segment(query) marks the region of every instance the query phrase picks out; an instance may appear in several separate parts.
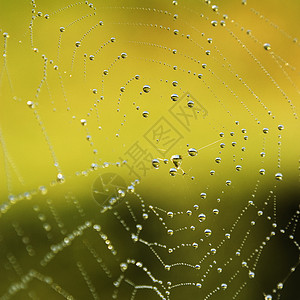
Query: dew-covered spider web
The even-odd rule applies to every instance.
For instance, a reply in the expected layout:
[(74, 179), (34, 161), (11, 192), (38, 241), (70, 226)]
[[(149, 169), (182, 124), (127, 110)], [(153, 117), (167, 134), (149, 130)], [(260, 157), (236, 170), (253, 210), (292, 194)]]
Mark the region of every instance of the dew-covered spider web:
[(300, 237), (299, 233), (300, 203), (299, 169), (300, 165), (299, 116), (300, 84), (299, 1), (260, 0), (177, 0), (98, 0), (91, 3), (86, 1), (58, 0), (6, 1), (0, 0), (1, 59), (0, 88), (0, 299), (204, 299), (300, 299)]

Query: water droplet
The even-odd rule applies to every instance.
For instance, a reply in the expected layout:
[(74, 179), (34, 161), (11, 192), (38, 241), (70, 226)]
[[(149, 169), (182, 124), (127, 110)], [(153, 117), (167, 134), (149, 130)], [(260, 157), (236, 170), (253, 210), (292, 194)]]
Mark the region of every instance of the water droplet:
[(213, 209), (213, 213), (214, 215), (218, 215), (219, 214), (219, 210), (217, 209)]
[(216, 163), (220, 163), (221, 162), (221, 158), (219, 157), (218, 156), (215, 160)]
[(81, 124), (81, 125), (86, 126), (87, 122), (86, 119), (82, 119), (80, 120)]
[(241, 267), (245, 267), (243, 268), (247, 267), (247, 262), (246, 261), (242, 261), (241, 265), (243, 266)]
[(145, 93), (149, 93), (151, 88), (149, 85), (144, 85), (143, 90)]
[(267, 134), (269, 131), (269, 129), (267, 128), (263, 128), (263, 133)]
[(207, 196), (206, 193), (202, 192), (200, 195), (201, 199), (206, 199)]
[(121, 56), (124, 60), (127, 56), (127, 53), (123, 52), (122, 54), (121, 52)]
[(214, 21), (211, 21), (211, 25), (215, 27), (216, 25), (217, 27), (218, 22), (216, 20), (212, 20)]
[(171, 218), (173, 218), (174, 214), (172, 211), (168, 211), (170, 212), (167, 212), (167, 216)]
[(259, 172), (260, 175), (265, 175), (265, 169), (260, 169)]
[(47, 194), (48, 191), (46, 187), (44, 186), (40, 186), (39, 189), (40, 193), (43, 195)]
[(216, 5), (212, 5), (212, 10), (216, 12), (218, 11), (218, 6)]
[(64, 27), (60, 27), (60, 32), (64, 32), (65, 30), (65, 28)]
[(129, 193), (134, 193), (135, 189), (133, 185), (129, 185), (131, 186), (128, 186), (127, 191)]
[(226, 233), (225, 236), (226, 239), (230, 239), (231, 235), (228, 233)]
[(227, 289), (227, 284), (223, 283), (222, 282), (221, 287), (224, 291), (225, 290)]
[(117, 199), (115, 197), (111, 197), (109, 200), (109, 204), (112, 206), (116, 204), (117, 203)]
[(182, 156), (180, 155), (174, 155), (170, 158), (172, 162), (176, 168), (179, 168), (182, 162)]
[(194, 105), (194, 101), (190, 100), (189, 100), (187, 104), (188, 106), (188, 107), (192, 108)]
[(193, 244), (192, 242), (192, 247), (196, 249), (198, 248), (198, 245), (195, 241)]
[(63, 181), (64, 183), (64, 177), (62, 173), (58, 173), (57, 176), (57, 181), (62, 183)]
[(172, 94), (171, 97), (171, 98), (173, 101), (177, 101), (179, 98), (180, 97), (176, 94)]
[(144, 111), (142, 114), (144, 118), (147, 118), (149, 116), (149, 112), (148, 111)]
[(35, 106), (33, 101), (27, 101), (27, 104), (29, 108), (34, 108)]
[(128, 267), (127, 263), (121, 263), (120, 266), (121, 271), (124, 272), (126, 271)]
[(251, 279), (255, 277), (255, 273), (251, 271), (249, 271), (249, 278), (251, 278)]
[(173, 233), (173, 230), (170, 229), (167, 231), (168, 235), (171, 235), (169, 236), (173, 235), (174, 231)]
[(271, 45), (268, 43), (264, 43), (263, 48), (264, 46), (264, 49), (268, 51), (271, 50)]
[(76, 47), (80, 47), (81, 43), (80, 41), (77, 41), (75, 44)]
[(283, 290), (283, 282), (282, 284), (281, 282), (277, 284), (277, 289), (281, 290), (282, 288)]
[(272, 296), (268, 294), (267, 296), (266, 294), (264, 299), (267, 300), (272, 300)]
[(160, 164), (159, 160), (157, 159), (153, 159), (152, 162), (153, 167), (157, 169), (159, 168)]
[(242, 167), (241, 165), (237, 165), (236, 168), (237, 171), (239, 171), (243, 168)]
[(205, 229), (204, 232), (205, 236), (207, 237), (211, 236), (212, 232), (210, 229)]
[(278, 130), (283, 130), (284, 128), (284, 126), (282, 125), (278, 125)]
[(188, 149), (188, 154), (191, 156), (196, 156), (198, 153), (196, 149), (195, 148), (192, 148)]
[(275, 179), (279, 181), (280, 181), (284, 178), (283, 177), (282, 173), (276, 173), (275, 175)]
[(177, 81), (173, 81), (172, 84), (175, 88), (178, 84), (178, 82)]
[(126, 194), (124, 193), (126, 192), (120, 189), (118, 191), (118, 195), (120, 198), (124, 198)]
[(177, 172), (177, 169), (175, 168), (170, 168), (169, 173), (171, 176), (175, 176)]
[(206, 217), (206, 215), (202, 213), (198, 215), (198, 219), (200, 223), (201, 222), (205, 221)]

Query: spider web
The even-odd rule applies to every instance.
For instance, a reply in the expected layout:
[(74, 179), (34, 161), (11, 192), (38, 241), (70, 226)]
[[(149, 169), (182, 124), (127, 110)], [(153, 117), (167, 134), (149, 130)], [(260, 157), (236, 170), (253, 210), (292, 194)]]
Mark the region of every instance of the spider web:
[(105, 1), (85, 2), (31, 0), (17, 5), (7, 1), (0, 4), (2, 47), (0, 86), (1, 199), (0, 204), (0, 299), (184, 299), (294, 299), (300, 296), (298, 288), (300, 255), (299, 234), (299, 143), (298, 139), (299, 63), (298, 21), (300, 8), (298, 1), (263, 1), (229, 1)]

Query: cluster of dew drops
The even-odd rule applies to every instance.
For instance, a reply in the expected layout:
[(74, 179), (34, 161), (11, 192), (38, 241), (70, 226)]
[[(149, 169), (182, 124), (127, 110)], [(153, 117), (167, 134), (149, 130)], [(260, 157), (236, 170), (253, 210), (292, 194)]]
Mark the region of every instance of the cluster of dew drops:
[[(182, 176), (186, 174), (181, 167), (183, 160), (183, 156), (179, 154), (176, 154), (171, 156), (170, 160), (172, 164), (172, 166), (169, 170), (169, 174), (174, 177), (177, 173), (179, 169), (182, 173)], [(156, 158), (152, 160), (152, 165), (155, 169), (159, 169), (162, 161), (164, 164), (168, 164), (169, 160), (167, 159)], [(193, 157), (197, 156), (199, 151), (195, 148), (190, 148), (186, 151), (188, 152), (188, 156)], [(282, 173), (278, 172), (275, 175), (275, 179), (279, 181), (283, 181), (283, 177)], [(264, 175), (266, 174), (266, 170), (262, 168), (258, 170), (260, 175)], [(242, 170), (242, 166), (240, 165), (236, 165), (236, 171), (240, 171)], [(263, 128), (263, 133), (266, 134), (270, 131), (269, 130), (268, 128)], [(284, 129), (284, 125), (278, 125), (278, 130), (281, 130), (280, 131)], [(221, 163), (221, 158), (217, 157), (215, 160), (216, 163)], [(265, 157), (266, 153), (262, 151), (260, 154), (261, 157)], [(210, 174), (210, 175), (214, 175), (216, 171), (212, 170), (211, 169)], [(225, 147), (225, 143), (220, 143), (220, 147), (223, 148)], [(220, 137), (224, 137), (224, 132), (220, 132)], [(242, 132), (245, 132), (245, 129), (243, 129)], [(235, 133), (231, 133), (232, 136)], [(194, 179), (194, 177), (191, 178)]]

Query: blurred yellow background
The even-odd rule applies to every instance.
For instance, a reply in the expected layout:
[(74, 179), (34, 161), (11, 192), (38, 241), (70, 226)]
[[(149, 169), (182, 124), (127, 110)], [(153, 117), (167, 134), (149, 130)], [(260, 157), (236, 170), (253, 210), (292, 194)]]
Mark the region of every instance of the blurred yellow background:
[[(210, 219), (209, 223), (217, 243), (223, 238), (223, 231), (231, 226), (250, 200), (255, 200), (255, 209), (259, 210), (269, 198), (270, 191), (275, 194), (281, 209), (282, 227), (299, 205), (299, 85), (299, 21), (300, 1), (250, 1), (244, 6), (241, 0), (224, 1), (96, 1), (92, 4), (81, 2), (62, 1), (0, 2), (0, 27), (2, 35), (2, 49), (0, 87), (0, 140), (2, 148), (0, 152), (0, 183), (3, 256), (13, 251), (24, 266), (23, 274), (40, 259), (34, 258), (30, 264), (27, 252), (17, 249), (13, 241), (9, 239), (11, 226), (17, 221), (25, 226), (35, 242), (39, 256), (63, 238), (57, 233), (37, 232), (33, 205), (43, 206), (49, 198), (62, 216), (68, 232), (78, 226), (80, 210), (73, 214), (68, 209), (78, 200), (85, 212), (82, 221), (102, 222), (117, 236), (116, 243), (123, 238), (110, 217), (100, 213), (103, 198), (95, 196), (98, 181), (104, 173), (117, 174), (120, 186), (125, 189), (137, 178), (141, 184), (136, 186), (136, 191), (146, 204), (160, 207), (164, 210), (185, 211), (199, 201), (201, 193), (206, 193), (208, 201), (201, 203), (201, 209), (207, 213), (216, 208), (220, 209), (220, 220)], [(63, 254), (47, 271), (60, 281), (64, 282), (63, 274), (59, 275), (63, 262), (73, 264), (73, 258)], [(295, 249), (287, 250), (287, 243), (278, 242), (274, 256), (285, 251), (290, 254), (282, 272), (288, 272), (296, 253)], [(75, 288), (67, 279), (65, 283), (75, 298), (89, 299), (79, 285)], [(252, 238), (251, 250), (265, 235), (267, 225), (261, 223), (259, 233)], [(249, 288), (242, 299), (254, 299), (263, 287), (257, 286)], [(31, 288), (49, 299), (56, 299), (57, 295), (37, 287)], [(9, 276), (9, 280), (0, 285), (1, 296), (16, 278)], [(172, 155), (180, 155), (182, 161), (179, 169), (172, 161)], [(69, 247), (76, 258), (82, 250), (80, 245)], [(214, 280), (207, 282), (207, 293), (217, 286)], [(175, 223), (175, 227), (187, 226), (190, 222), (184, 219)], [(111, 296), (111, 288), (101, 287), (106, 299)], [(158, 170), (152, 166), (153, 158), (161, 161)], [(126, 192), (126, 200), (136, 205), (136, 200)], [(198, 154), (192, 157), (187, 151), (194, 147)], [(176, 168), (177, 176), (169, 176), (170, 168)], [(276, 173), (283, 173), (283, 181), (275, 179)], [(225, 250), (220, 255), (220, 262), (227, 258)], [(97, 271), (91, 267), (91, 277), (97, 277)], [(248, 227), (248, 220), (242, 223), (241, 231)], [(240, 246), (238, 242), (232, 244), (232, 251)], [(263, 268), (258, 281), (266, 277)], [(125, 294), (120, 294), (119, 299), (130, 299)], [(51, 209), (47, 206), (44, 211), (51, 216)], [(270, 201), (268, 214), (272, 215), (272, 205)], [(134, 247), (131, 253), (142, 254)], [(265, 49), (266, 42), (272, 46), (270, 50)], [(38, 243), (39, 237), (46, 238), (43, 243)], [(228, 273), (237, 269), (234, 263)], [(178, 255), (179, 261), (185, 261), (184, 256)], [(120, 241), (119, 249), (127, 249)], [(158, 230), (158, 241), (163, 230)], [(231, 293), (225, 299), (234, 299)], [(253, 212), (249, 220), (257, 215)], [(270, 291), (272, 285), (266, 282)], [(190, 240), (188, 235), (181, 238)]]

